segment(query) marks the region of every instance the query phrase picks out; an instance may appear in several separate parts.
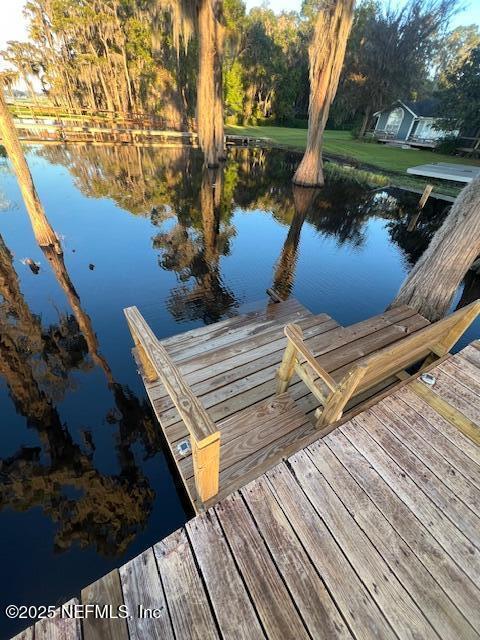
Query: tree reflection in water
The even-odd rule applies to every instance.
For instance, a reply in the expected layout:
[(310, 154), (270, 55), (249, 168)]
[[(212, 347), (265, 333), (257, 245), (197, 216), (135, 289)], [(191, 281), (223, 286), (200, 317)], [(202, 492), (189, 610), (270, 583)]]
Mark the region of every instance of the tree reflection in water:
[[(108, 364), (99, 353), (97, 341), (90, 319), (81, 307), (79, 298), (65, 268), (63, 257), (54, 251), (45, 250), (53, 270), (71, 305), (73, 314), (60, 316), (58, 323), (44, 330), (40, 317), (31, 312), (21, 292), (11, 253), (0, 236), (0, 371), (18, 413), (25, 417), (29, 427), (37, 430), (40, 446), (22, 447), (11, 456), (0, 460), (0, 504), (20, 512), (39, 506), (57, 525), (54, 543), (56, 550), (66, 550), (76, 543), (83, 547), (92, 546), (102, 555), (114, 556), (123, 552), (147, 522), (155, 494), (135, 461), (130, 446), (141, 439), (148, 456), (159, 450), (159, 444), (150, 410), (129, 389), (115, 382)], [(114, 421), (118, 427), (117, 458), (120, 471), (118, 475), (106, 475), (95, 469), (94, 456), (95, 444), (89, 431), (83, 448), (73, 440), (66, 425), (62, 423), (55, 406), (72, 386), (71, 373), (77, 370), (87, 370), (93, 366), (87, 358), (87, 354), (104, 370), (115, 401)]]
[[(35, 152), (54, 164), (66, 165), (80, 191), (93, 198), (108, 197), (132, 215), (148, 217), (156, 230), (153, 241), (161, 269), (175, 273), (178, 282), (167, 294), (167, 307), (175, 320), (201, 320), (207, 324), (234, 314), (241, 302), (222, 275), (222, 258), (229, 255), (236, 230), (234, 224), (235, 209), (267, 211), (286, 228), (285, 240), (271, 274), (274, 287), (284, 298), (292, 294), (302, 229), (307, 224), (339, 244), (358, 249), (365, 243), (367, 223), (374, 219), (384, 220), (392, 241), (400, 247), (409, 266), (416, 261), (445, 217), (444, 204), (427, 203), (414, 232), (406, 231), (417, 199), (391, 189), (372, 190), (363, 184), (330, 178), (321, 190), (292, 189), (290, 181), (299, 158), (294, 154), (256, 149), (232, 149), (224, 170), (203, 170), (201, 156), (191, 149), (180, 147), (159, 153), (158, 149), (135, 146), (58, 146), (47, 146)], [(19, 449), (14, 455), (0, 461), (1, 504), (21, 511), (39, 505), (57, 524), (55, 544), (58, 549), (68, 549), (72, 544), (91, 545), (104, 554), (120, 554), (148, 520), (155, 495), (132, 453), (132, 447), (140, 441), (148, 458), (160, 449), (159, 434), (147, 404), (115, 380), (106, 359), (101, 355), (96, 335), (67, 271), (62, 255), (46, 251), (46, 256), (73, 312), (45, 329), (39, 317), (31, 313), (20, 290), (10, 252), (2, 241), (0, 245), (0, 280), (1, 372), (17, 410), (38, 433), (40, 446)], [(95, 364), (103, 370), (115, 405), (105, 418), (117, 428), (116, 456), (119, 472), (108, 476), (95, 467), (95, 440), (90, 433), (83, 443), (76, 443), (54, 407), (72, 387), (72, 372), (91, 370)], [(479, 284), (473, 281), (465, 287), (464, 298)], [(267, 238), (256, 238), (258, 250)]]

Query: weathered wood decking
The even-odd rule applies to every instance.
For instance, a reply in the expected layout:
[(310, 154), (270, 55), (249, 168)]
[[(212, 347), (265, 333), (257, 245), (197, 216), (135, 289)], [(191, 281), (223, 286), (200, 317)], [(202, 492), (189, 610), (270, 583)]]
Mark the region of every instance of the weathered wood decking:
[[(147, 639), (274, 638), (280, 640), (307, 638), (424, 639), (479, 639), (480, 634), (480, 347), (476, 343), (431, 369), (436, 384), (432, 388), (419, 381), (410, 382), (236, 491), (139, 556), (82, 591), (81, 603), (127, 604), (131, 618), (125, 620), (52, 621), (37, 623), (23, 638)], [(157, 608), (158, 619), (138, 617), (138, 606)]]
[[(160, 341), (221, 434), (219, 494), (204, 504), (209, 506), (230, 493), (318, 437), (313, 414), (319, 403), (299, 377), (294, 378), (285, 397), (275, 396), (276, 385), (275, 374), (280, 364), (286, 344), (284, 328), (287, 323), (296, 322), (303, 331), (305, 342), (325, 370), (338, 380), (361, 358), (397, 341), (427, 325), (426, 319), (406, 307), (398, 308), (346, 328), (341, 326), (326, 314), (314, 315), (295, 300), (268, 305), (267, 309), (240, 316)], [(194, 508), (199, 511), (205, 506), (197, 496), (191, 453), (183, 454), (177, 449), (181, 443), (189, 442), (189, 432), (161, 381), (148, 382), (144, 375), (146, 389)], [(357, 404), (375, 392), (399, 382), (397, 378), (385, 380), (371, 391), (356, 399)]]

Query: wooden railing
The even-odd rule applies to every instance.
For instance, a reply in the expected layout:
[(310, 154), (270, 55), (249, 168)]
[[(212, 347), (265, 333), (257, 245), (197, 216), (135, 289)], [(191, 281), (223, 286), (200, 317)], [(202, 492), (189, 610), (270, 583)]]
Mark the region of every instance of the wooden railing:
[(190, 436), (196, 489), (201, 500), (205, 502), (217, 494), (219, 487), (220, 447), (220, 433), (208, 415), (204, 407), (188, 386), (179, 370), (173, 362), (165, 349), (160, 343), (136, 307), (125, 308), (125, 314), (137, 351), (143, 370), (144, 377), (149, 382), (160, 380), (168, 393), (188, 430)]
[(20, 120), (26, 119), (39, 123), (51, 121), (57, 124), (75, 124), (79, 125), (86, 124), (93, 125), (115, 126), (127, 128), (137, 128), (166, 129), (168, 124), (164, 118), (155, 114), (101, 110), (80, 107), (73, 109), (48, 105), (38, 105), (18, 103), (9, 103), (9, 109), (15, 119)]
[(277, 373), (277, 394), (285, 392), (295, 372), (300, 377), (321, 405), (322, 409), (316, 409), (317, 427), (321, 428), (340, 419), (347, 404), (353, 397), (367, 391), (391, 377), (397, 377), (403, 380), (410, 377), (404, 369), (420, 362), (420, 371), (448, 353), (475, 319), (480, 315), (480, 299), (443, 319), (424, 328), (365, 358), (361, 359), (339, 380), (335, 380), (318, 362), (303, 340), (301, 329), (297, 325), (291, 324), (287, 325), (284, 331), (288, 341), (281, 365)]

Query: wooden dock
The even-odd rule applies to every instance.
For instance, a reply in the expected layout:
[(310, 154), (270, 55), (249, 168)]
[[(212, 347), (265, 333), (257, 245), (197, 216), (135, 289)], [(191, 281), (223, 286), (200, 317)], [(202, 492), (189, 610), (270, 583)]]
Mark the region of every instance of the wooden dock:
[[(280, 398), (276, 394), (276, 376), (287, 342), (284, 332), (285, 324), (295, 322), (303, 331), (305, 343), (314, 353), (322, 367), (334, 377), (339, 378), (356, 362), (381, 348), (394, 343), (428, 325), (427, 320), (407, 307), (398, 308), (346, 328), (341, 326), (326, 314), (314, 315), (297, 301), (291, 299), (285, 302), (267, 305), (265, 309), (219, 322), (160, 341), (193, 393), (198, 399), (221, 434), (219, 493), (211, 500), (201, 501), (196, 490), (188, 427), (181, 418), (168, 392), (160, 381), (149, 382), (147, 376), (143, 376), (145, 387), (193, 506), (197, 512), (219, 500), (318, 437), (313, 414), (320, 403), (297, 376), (293, 379), (287, 395)], [(356, 404), (398, 382), (397, 377), (387, 379), (357, 400)]]
[[(411, 381), (234, 492), (147, 551), (83, 590), (79, 602), (127, 606), (131, 617), (126, 620), (77, 620), (57, 619), (39, 622), (20, 638), (142, 639), (255, 639), (350, 638), (462, 640), (480, 638), (480, 345), (475, 343), (431, 368), (433, 386), (418, 380)], [(156, 609), (156, 617), (139, 618), (138, 606)], [(191, 340), (184, 343), (183, 349), (195, 349)], [(376, 331), (393, 331), (393, 317), (390, 325)], [(174, 338), (168, 342), (173, 352)]]

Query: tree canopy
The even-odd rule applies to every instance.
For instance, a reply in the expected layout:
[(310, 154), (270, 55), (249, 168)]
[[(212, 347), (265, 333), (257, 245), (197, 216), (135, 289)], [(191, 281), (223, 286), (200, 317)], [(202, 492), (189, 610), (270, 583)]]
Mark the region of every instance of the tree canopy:
[[(71, 109), (82, 107), (124, 112), (131, 111), (155, 113), (163, 117), (167, 126), (179, 129), (191, 125), (196, 115), (200, 41), (197, 15), (204, 1), (169, 0), (29, 0), (25, 8), (29, 29), (29, 42), (10, 42), (2, 54), (34, 94), (32, 79), (36, 75), (43, 91), (54, 104)], [(367, 124), (371, 113), (396, 99), (423, 99), (452, 80), (480, 40), (478, 29), (471, 25), (448, 31), (449, 21), (456, 9), (458, 0), (408, 0), (401, 8), (376, 0), (362, 0), (357, 3), (338, 91), (331, 113), (330, 126), (347, 126), (355, 122)], [(278, 15), (264, 5), (247, 11), (244, 0), (215, 0), (215, 10), (221, 17), (221, 63), (223, 67), (223, 94), (226, 122), (252, 125), (266, 120), (283, 124), (306, 126), (309, 98), (308, 48), (319, 5), (319, 0), (304, 0), (301, 12), (287, 11)]]

